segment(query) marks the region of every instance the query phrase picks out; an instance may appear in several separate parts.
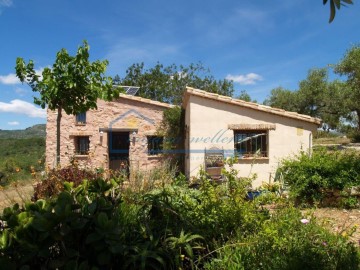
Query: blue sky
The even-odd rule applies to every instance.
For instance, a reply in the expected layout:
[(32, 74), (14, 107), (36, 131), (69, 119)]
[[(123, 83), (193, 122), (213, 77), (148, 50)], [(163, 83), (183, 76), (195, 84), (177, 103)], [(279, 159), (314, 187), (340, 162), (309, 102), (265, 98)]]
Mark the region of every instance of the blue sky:
[(22, 57), (26, 60), (33, 59), (38, 70), (54, 63), (56, 52), (65, 47), (73, 55), (84, 39), (89, 40), (91, 59), (108, 59), (110, 63), (107, 72), (109, 76), (119, 75), (124, 76), (126, 68), (135, 62), (144, 62), (147, 67), (151, 67), (158, 61), (164, 64), (187, 64), (201, 61), (217, 79), (230, 78), (235, 82), (236, 95), (242, 90), (246, 90), (252, 98), (262, 102), (273, 88), (280, 86), (290, 89), (297, 89), (299, 80), (305, 79), (309, 68), (322, 67), (338, 62), (350, 46), (359, 43), (360, 23), (360, 3), (355, 3), (352, 7), (340, 9), (332, 25), (328, 23), (329, 13), (329, 6), (323, 6), (321, 0), (300, 0), (282, 1), (246, 0), (216, 1), (184, 0), (180, 1), (158, 0), (109, 1), (61, 0), (0, 0), (0, 129), (21, 129), (40, 123), (46, 123), (46, 113), (32, 103), (34, 94), (28, 86), (20, 84), (14, 74), (16, 57)]

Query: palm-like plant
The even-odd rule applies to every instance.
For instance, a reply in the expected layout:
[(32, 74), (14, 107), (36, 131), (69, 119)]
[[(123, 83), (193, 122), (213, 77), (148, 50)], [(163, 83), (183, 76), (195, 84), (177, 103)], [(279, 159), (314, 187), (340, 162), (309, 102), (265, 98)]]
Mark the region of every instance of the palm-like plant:
[(192, 265), (194, 255), (193, 250), (196, 249), (200, 249), (204, 248), (197, 242), (193, 242), (196, 240), (202, 240), (204, 239), (201, 235), (188, 233), (185, 233), (184, 230), (181, 230), (179, 237), (174, 237), (176, 236), (169, 237), (165, 240), (169, 247), (171, 249), (177, 252), (179, 256), (176, 259), (176, 263), (179, 265), (183, 265), (183, 263), (184, 259), (188, 259)]
[[(351, 0), (330, 0), (330, 14), (329, 23), (331, 23), (335, 17), (336, 11), (337, 8), (339, 10), (341, 6), (346, 6), (346, 4), (353, 4), (353, 1)], [(327, 4), (328, 0), (323, 0), (323, 3), (324, 5)]]

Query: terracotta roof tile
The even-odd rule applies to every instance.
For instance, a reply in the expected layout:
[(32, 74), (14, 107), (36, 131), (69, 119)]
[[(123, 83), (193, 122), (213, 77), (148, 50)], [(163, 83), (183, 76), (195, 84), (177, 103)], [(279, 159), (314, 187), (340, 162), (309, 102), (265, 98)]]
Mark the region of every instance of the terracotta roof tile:
[(176, 106), (174, 105), (157, 101), (136, 96), (124, 94), (120, 94), (120, 98), (124, 98), (125, 99), (137, 101), (141, 102), (158, 106), (168, 108), (172, 108)]
[(198, 96), (223, 102), (252, 109), (286, 117), (304, 121), (313, 123), (319, 125), (321, 124), (321, 119), (308, 116), (308, 115), (301, 114), (294, 112), (286, 111), (282, 109), (276, 108), (251, 102), (247, 102), (242, 100), (236, 99), (230, 97), (204, 91), (204, 90), (197, 89), (190, 87), (186, 87), (184, 98), (183, 106), (185, 107), (189, 95), (193, 95)]

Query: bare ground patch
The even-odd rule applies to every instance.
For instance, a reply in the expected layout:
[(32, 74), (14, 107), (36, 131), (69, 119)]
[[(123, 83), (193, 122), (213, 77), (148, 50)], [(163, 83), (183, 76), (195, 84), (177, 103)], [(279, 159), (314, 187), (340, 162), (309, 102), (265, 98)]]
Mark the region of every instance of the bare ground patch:
[(2, 212), (4, 208), (8, 207), (16, 203), (18, 203), (21, 205), (30, 200), (34, 192), (33, 183), (28, 181), (22, 183), (16, 182), (18, 183), (13, 183), (9, 186), (1, 189), (0, 192), (0, 211)]

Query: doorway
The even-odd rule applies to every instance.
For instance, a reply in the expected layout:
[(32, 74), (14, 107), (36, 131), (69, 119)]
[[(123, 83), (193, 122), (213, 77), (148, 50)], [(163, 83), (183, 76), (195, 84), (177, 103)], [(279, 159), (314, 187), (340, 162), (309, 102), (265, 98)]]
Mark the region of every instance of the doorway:
[(109, 131), (108, 136), (109, 162), (109, 169), (114, 170), (124, 170), (129, 171), (129, 159), (130, 137), (130, 133), (128, 132), (110, 132)]

